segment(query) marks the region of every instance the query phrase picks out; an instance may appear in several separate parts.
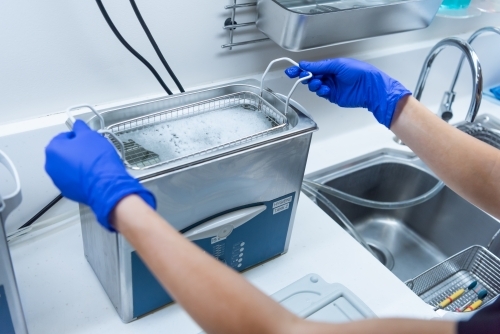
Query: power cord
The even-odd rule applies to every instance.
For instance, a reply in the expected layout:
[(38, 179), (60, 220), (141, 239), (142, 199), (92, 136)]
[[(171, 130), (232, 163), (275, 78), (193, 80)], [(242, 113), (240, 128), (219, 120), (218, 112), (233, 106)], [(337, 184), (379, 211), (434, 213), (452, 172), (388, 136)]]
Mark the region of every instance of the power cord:
[(149, 40), (156, 52), (162, 63), (180, 91), (181, 92), (185, 92), (185, 91), (178, 79), (174, 73), (165, 59), (162, 53), (154, 39), (138, 8), (136, 4), (135, 0), (130, 0), (133, 9), (139, 21)]
[[(167, 94), (172, 95), (172, 91), (167, 86), (151, 64), (126, 42), (117, 29), (108, 14), (101, 0), (95, 0), (104, 18), (115, 35), (122, 44), (138, 59), (149, 69), (167, 93)], [(150, 42), (155, 50), (162, 63), (180, 91), (181, 92), (185, 92), (184, 88), (168, 64), (152, 35), (137, 6), (134, 0), (129, 0), (135, 13)], [(19, 230), (30, 226), (57, 203), (63, 197), (60, 194), (50, 202), (19, 228)]]
[(22, 229), (32, 225), (38, 219), (51, 208), (61, 199), (62, 199), (62, 195), (60, 194), (55, 198), (43, 208), (38, 212), (30, 219), (23, 225), (17, 230)]
[(144, 58), (134, 49), (133, 49), (121, 35), (113, 23), (106, 10), (101, 0), (95, 0), (104, 18), (115, 35), (125, 48), (129, 51), (150, 70), (155, 77), (163, 88), (169, 95), (173, 94), (172, 92), (164, 82), (160, 76), (149, 62)]

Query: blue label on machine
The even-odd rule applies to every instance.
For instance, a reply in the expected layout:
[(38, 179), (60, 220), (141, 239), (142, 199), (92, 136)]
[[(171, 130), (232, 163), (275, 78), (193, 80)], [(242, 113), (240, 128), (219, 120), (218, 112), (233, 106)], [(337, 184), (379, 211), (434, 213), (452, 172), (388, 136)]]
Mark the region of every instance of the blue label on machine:
[(5, 334), (15, 334), (14, 326), (12, 320), (9, 308), (7, 299), (3, 285), (0, 285), (0, 333)]
[[(211, 254), (220, 261), (237, 270), (242, 271), (283, 253), (285, 248), (286, 240), (291, 219), (295, 193), (292, 193), (268, 202), (260, 203), (250, 206), (265, 205), (266, 209), (250, 220), (234, 229), (227, 237), (211, 237), (193, 241), (206, 252)], [(133, 297), (133, 316), (138, 317), (174, 301), (165, 291), (134, 250), (131, 256), (132, 267)], [(234, 208), (233, 212), (242, 208)]]

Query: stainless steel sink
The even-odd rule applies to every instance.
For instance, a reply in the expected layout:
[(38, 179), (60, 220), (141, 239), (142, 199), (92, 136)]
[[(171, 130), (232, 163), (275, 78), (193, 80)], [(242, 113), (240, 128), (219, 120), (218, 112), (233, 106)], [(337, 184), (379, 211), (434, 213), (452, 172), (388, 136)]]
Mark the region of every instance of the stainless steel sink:
[[(472, 245), (480, 245), (487, 246), (494, 235), (500, 228), (499, 222), (463, 199), (445, 186), (438, 194), (425, 202), (409, 208), (394, 210), (373, 209), (353, 204), (324, 193), (323, 194), (342, 211), (353, 224), (358, 232), (375, 251), (379, 257), (397, 277), (404, 281), (413, 278), (452, 255)], [(410, 199), (422, 194), (431, 189), (438, 181), (424, 163), (412, 154), (393, 150), (383, 150), (307, 175), (306, 178), (335, 188), (350, 194), (372, 200), (389, 202)], [(316, 201), (319, 206), (333, 218), (338, 221), (337, 217), (320, 202)]]

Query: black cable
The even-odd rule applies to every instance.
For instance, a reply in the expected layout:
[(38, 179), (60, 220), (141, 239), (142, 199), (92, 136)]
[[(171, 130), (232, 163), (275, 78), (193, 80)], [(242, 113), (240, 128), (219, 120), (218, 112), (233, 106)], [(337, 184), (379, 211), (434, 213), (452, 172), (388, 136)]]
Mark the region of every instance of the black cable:
[(45, 213), (51, 208), (61, 199), (62, 199), (62, 195), (60, 194), (55, 198), (37, 213), (29, 220), (23, 225), (18, 229), (21, 229), (27, 227), (31, 225), (37, 220)]
[(129, 51), (149, 69), (156, 78), (160, 84), (169, 95), (173, 95), (171, 91), (163, 81), (159, 75), (149, 62), (145, 59), (127, 43), (125, 39), (121, 35), (111, 20), (103, 5), (101, 0), (95, 0), (104, 18), (115, 35), (125, 48)]
[[(131, 47), (121, 35), (114, 25), (101, 1), (102, 0), (96, 0), (98, 6), (103, 16), (111, 29), (120, 42), (137, 58), (151, 71), (161, 85), (170, 96), (172, 93), (156, 71), (140, 54)], [(132, 6), (137, 17), (147, 36), (164, 66), (175, 83), (181, 92), (185, 92), (181, 84), (172, 70), (163, 56), (160, 50), (141, 15), (139, 10), (134, 0), (130, 0)], [(55, 205), (58, 201), (62, 199), (62, 194), (61, 193), (18, 229), (21, 229), (30, 226), (40, 218), (44, 214)]]
[(185, 91), (181, 84), (163, 56), (162, 53), (154, 39), (138, 8), (136, 4), (135, 0), (130, 0), (133, 9), (139, 21), (149, 40), (156, 52), (162, 63), (180, 91), (181, 92), (185, 92)]

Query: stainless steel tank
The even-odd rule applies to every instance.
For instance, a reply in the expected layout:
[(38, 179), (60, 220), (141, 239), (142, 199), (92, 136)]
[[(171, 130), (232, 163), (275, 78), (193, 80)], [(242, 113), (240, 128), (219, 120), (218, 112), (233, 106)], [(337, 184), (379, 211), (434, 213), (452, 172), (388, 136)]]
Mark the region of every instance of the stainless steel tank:
[[(260, 89), (258, 80), (234, 83), (100, 111), (99, 117), (90, 112), (79, 116), (92, 127), (113, 133), (111, 138), (124, 157), (130, 173), (138, 178), (156, 197), (158, 206), (157, 210), (169, 223), (204, 250), (235, 270), (242, 271), (285, 253), (288, 248), (296, 209), (313, 131), (317, 130), (317, 125), (298, 104), (283, 97), (268, 89)], [(218, 103), (237, 100), (244, 94), (247, 104), (258, 107), (276, 122), (275, 130), (250, 138), (192, 155), (166, 162), (155, 160), (146, 164), (126, 160), (132, 156), (116, 140), (120, 133), (120, 125), (132, 121), (137, 123), (154, 122), (182, 109), (186, 110), (197, 105), (210, 106)], [(85, 255), (124, 322), (131, 321), (173, 301), (149, 271), (130, 244), (120, 234), (110, 233), (98, 225), (90, 208), (80, 204), (80, 209)]]

